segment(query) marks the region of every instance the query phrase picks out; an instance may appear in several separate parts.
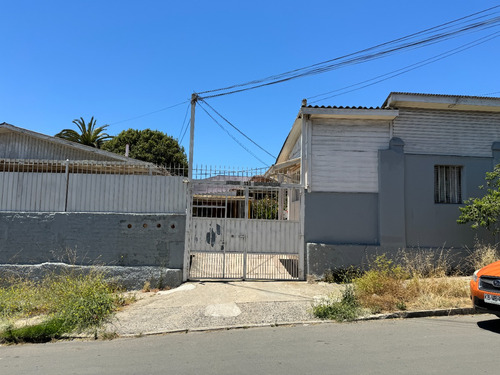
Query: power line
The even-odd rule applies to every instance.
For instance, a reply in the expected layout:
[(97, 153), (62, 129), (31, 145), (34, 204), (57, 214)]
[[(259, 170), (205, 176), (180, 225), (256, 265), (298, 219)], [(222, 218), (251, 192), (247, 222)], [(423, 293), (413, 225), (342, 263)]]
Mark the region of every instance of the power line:
[(150, 112), (137, 116), (123, 120), (118, 121), (110, 124), (108, 125), (113, 125), (125, 122), (131, 121), (137, 119), (153, 114), (166, 110), (179, 106), (186, 103), (189, 103), (189, 100), (179, 103), (166, 107)]
[(184, 127), (186, 127), (186, 131), (187, 129), (186, 120), (187, 116), (190, 106), (190, 104), (188, 104), (182, 124), (178, 139), (180, 139), (182, 134), (182, 139), (183, 137), (183, 131), (185, 135)]
[[(256, 159), (264, 165), (268, 166), (270, 165), (262, 160), (250, 150), (246, 147), (235, 137), (206, 110), (203, 105), (199, 102), (198, 103), (200, 108), (202, 108), (205, 113), (224, 131), (241, 147)], [(202, 102), (206, 104), (205, 100)]]
[[(183, 134), (182, 135), (181, 140), (180, 138), (179, 144), (181, 144), (186, 134), (189, 127), (187, 126), (186, 126)], [(189, 124), (191, 119), (191, 118), (190, 116), (186, 124)]]
[(248, 140), (271, 157), (275, 159), (277, 157), (273, 155), (265, 149), (258, 144), (253, 140), (234, 125), (222, 115), (217, 111), (209, 104), (204, 100), (202, 98), (198, 99), (204, 102), (208, 107), (227, 123), (234, 129), (242, 135)]
[(486, 93), (488, 94), (483, 94), (480, 96), (487, 96), (491, 95), (500, 94), (500, 91), (496, 91), (498, 92)]
[[(499, 7), (499, 5), (437, 26), (368, 48), (346, 55), (308, 66), (272, 76), (239, 84), (229, 86), (222, 88), (200, 92), (200, 94), (210, 94), (203, 97), (208, 98), (221, 96), (254, 89), (266, 86), (285, 82), (294, 79), (317, 74), (323, 73), (349, 65), (361, 63), (380, 58), (405, 50), (410, 49), (419, 48), (441, 42), (453, 38), (457, 37), (462, 34), (498, 26), (500, 20), (500, 16), (483, 19), (499, 12), (499, 11), (476, 17), (466, 23), (463, 20), (488, 12)], [(430, 34), (430, 36), (414, 40), (416, 36), (420, 36)], [(381, 50), (378, 50), (382, 47), (386, 47)]]
[[(342, 95), (368, 87), (411, 71), (443, 59), (482, 44), (487, 42), (500, 36), (500, 32), (495, 32), (484, 37), (447, 51), (429, 58), (393, 71), (375, 77), (364, 81), (327, 92), (309, 97), (307, 99), (313, 99), (336, 92), (342, 91), (340, 93), (333, 95), (324, 97), (311, 102), (311, 104)], [(361, 85), (368, 82), (372, 82), (365, 85), (346, 91), (344, 90)]]

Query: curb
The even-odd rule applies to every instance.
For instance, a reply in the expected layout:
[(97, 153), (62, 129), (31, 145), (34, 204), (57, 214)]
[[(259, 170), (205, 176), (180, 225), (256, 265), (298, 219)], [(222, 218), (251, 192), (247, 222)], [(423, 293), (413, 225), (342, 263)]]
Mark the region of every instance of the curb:
[(431, 310), (409, 311), (404, 311), (386, 314), (381, 314), (373, 315), (356, 319), (356, 321), (366, 321), (375, 320), (412, 318), (435, 317), (441, 316), (464, 315), (472, 315), (478, 313), (472, 308), (457, 308), (445, 309)]
[[(243, 329), (271, 327), (301, 326), (324, 324), (331, 324), (340, 323), (333, 320), (311, 320), (309, 321), (285, 322), (250, 324), (246, 324), (227, 326), (201, 327), (160, 331), (154, 331), (135, 334), (125, 334), (117, 336), (120, 338), (128, 338), (169, 334), (182, 333), (210, 332)], [(454, 308), (450, 309), (429, 310), (411, 311), (405, 311), (393, 313), (372, 315), (359, 318), (351, 322), (356, 322), (391, 319), (403, 319), (445, 316), (462, 315), (470, 315), (479, 314), (472, 308)]]

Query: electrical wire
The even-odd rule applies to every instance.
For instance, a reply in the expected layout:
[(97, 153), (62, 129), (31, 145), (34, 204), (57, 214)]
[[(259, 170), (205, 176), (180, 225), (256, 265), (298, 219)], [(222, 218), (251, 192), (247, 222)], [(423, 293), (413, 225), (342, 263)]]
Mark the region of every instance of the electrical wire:
[(137, 116), (123, 120), (122, 120), (108, 124), (111, 125), (113, 125), (125, 122), (131, 121), (137, 119), (153, 114), (166, 110), (179, 106), (186, 103), (189, 103), (189, 100), (188, 100), (180, 103), (179, 103), (166, 107), (150, 112)]
[[(260, 159), (259, 157), (246, 147), (233, 135), (221, 124), (207, 111), (201, 103), (200, 101), (198, 101), (198, 105), (220, 128), (224, 131), (241, 147), (261, 163), (268, 168), (269, 164)], [(207, 104), (204, 100), (203, 103)]]
[(248, 140), (252, 143), (271, 157), (275, 159), (276, 159), (276, 156), (272, 154), (258, 144), (253, 140), (234, 125), (216, 110), (209, 104), (204, 100), (201, 97), (199, 100), (203, 101), (204, 105), (205, 104), (214, 112), (228, 124), (234, 129), (242, 135)]
[(500, 94), (500, 91), (496, 91), (498, 92), (494, 92), (480, 95), (481, 96), (487, 96), (491, 95)]
[(184, 128), (185, 126), (187, 131), (187, 125), (186, 121), (187, 115), (189, 111), (191, 104), (188, 104), (182, 124), (178, 139), (180, 139), (183, 134), (183, 131), (185, 135), (185, 132)]
[[(180, 138), (179, 144), (181, 144), (186, 134), (189, 127), (187, 126), (186, 126), (183, 134), (182, 135), (181, 140)], [(188, 122), (185, 124), (189, 124), (191, 120), (191, 117), (189, 117)]]
[[(411, 71), (443, 59), (482, 44), (487, 42), (500, 36), (500, 32), (496, 32), (458, 47), (432, 57), (387, 73), (375, 77), (364, 81), (327, 92), (306, 98), (309, 100), (333, 93), (341, 91), (340, 93), (333, 95), (324, 97), (311, 102), (311, 104), (342, 95), (368, 87)], [(357, 88), (356, 87), (367, 82), (372, 82)], [(345, 90), (352, 87), (356, 88), (346, 91)], [(379, 79), (383, 77), (387, 78)]]
[[(464, 24), (463, 19), (470, 18), (482, 13), (488, 12), (499, 7), (500, 5), (437, 26), (368, 48), (346, 55), (305, 67), (268, 77), (222, 88), (200, 92), (199, 94), (210, 94), (201, 97), (206, 99), (254, 89), (265, 86), (272, 85), (307, 76), (323, 73), (349, 65), (361, 63), (388, 56), (404, 50), (418, 48), (442, 42), (442, 41), (457, 37), (463, 34), (498, 26), (500, 21), (500, 17), (491, 17), (484, 20), (479, 19), (490, 16), (498, 12), (477, 17), (473, 19), (474, 23), (468, 23), (462, 26), (456, 26)], [(438, 33), (417, 40), (413, 40), (415, 37), (437, 32)], [(381, 47), (387, 47), (380, 51), (376, 51)]]

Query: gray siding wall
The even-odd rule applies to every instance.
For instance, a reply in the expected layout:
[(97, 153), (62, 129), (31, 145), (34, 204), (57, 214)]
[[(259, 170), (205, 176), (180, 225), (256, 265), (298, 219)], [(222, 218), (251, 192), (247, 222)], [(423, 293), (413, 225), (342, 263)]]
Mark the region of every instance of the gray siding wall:
[(362, 193), (305, 193), (305, 241), (318, 243), (337, 244), (347, 243), (354, 244), (378, 244), (378, 194)]
[[(413, 155), (405, 154), (405, 176), (406, 240), (408, 247), (437, 247), (441, 246), (454, 247), (472, 246), (476, 235), (487, 240), (491, 240), (491, 236), (483, 231), (473, 231), (469, 225), (458, 225), (456, 221), (460, 213), (458, 204), (434, 204), (434, 165), (452, 165), (463, 166), (462, 185), (462, 196), (464, 200), (470, 197), (482, 196), (483, 192), (477, 187), (484, 184), (485, 173), (492, 170), (492, 158), (440, 156), (436, 155)], [(489, 147), (491, 151), (491, 141)]]
[(331, 119), (312, 120), (311, 158), (311, 190), (317, 192), (378, 193), (378, 186), (377, 157), (378, 151), (389, 147), (390, 124), (388, 121)]
[(55, 213), (25, 213), (1, 212), (0, 217), (0, 264), (35, 264), (45, 262), (72, 261), (68, 254), (76, 253), (76, 264), (98, 264), (124, 266), (158, 266), (181, 269), (183, 265), (184, 239), (186, 216), (177, 214), (148, 215), (132, 214)]
[(0, 132), (0, 158), (13, 159), (28, 159), (51, 160), (85, 160), (108, 161), (114, 161), (119, 160), (111, 154), (109, 157), (97, 152), (90, 147), (88, 151), (80, 150), (67, 146), (57, 144), (23, 134), (11, 132)]
[(398, 117), (393, 122), (393, 136), (401, 138), (405, 143), (405, 152), (411, 154), (449, 155), (491, 157), (491, 142), (500, 139), (500, 113), (494, 113), (463, 111), (411, 109), (400, 109)]

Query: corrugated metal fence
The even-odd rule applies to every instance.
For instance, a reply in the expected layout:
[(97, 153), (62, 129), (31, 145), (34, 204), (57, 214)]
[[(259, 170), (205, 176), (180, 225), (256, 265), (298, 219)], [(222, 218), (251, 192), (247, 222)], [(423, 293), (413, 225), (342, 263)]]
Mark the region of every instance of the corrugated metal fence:
[(47, 212), (104, 212), (127, 213), (186, 213), (186, 184), (181, 169), (177, 176), (163, 168), (138, 164), (131, 164), (106, 162), (22, 161), (0, 160), (0, 211)]

